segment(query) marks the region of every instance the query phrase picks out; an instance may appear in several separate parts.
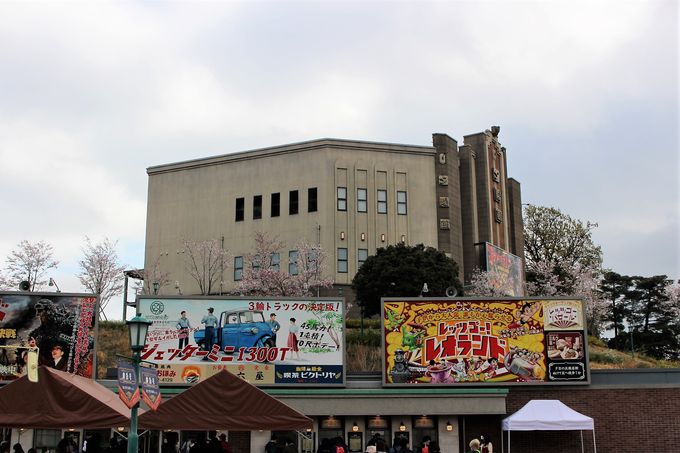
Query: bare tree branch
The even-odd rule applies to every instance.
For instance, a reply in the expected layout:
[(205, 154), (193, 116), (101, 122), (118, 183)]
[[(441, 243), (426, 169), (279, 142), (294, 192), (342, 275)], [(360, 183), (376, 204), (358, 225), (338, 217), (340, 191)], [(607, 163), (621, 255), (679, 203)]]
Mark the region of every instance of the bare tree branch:
[(214, 294), (219, 287), (221, 292), (224, 271), (228, 268), (228, 254), (217, 240), (195, 241), (185, 239), (183, 242), (183, 252), (185, 267), (190, 276), (195, 280), (199, 288), (200, 294), (205, 295)]
[(53, 249), (51, 245), (44, 241), (33, 243), (26, 240), (22, 240), (6, 259), (6, 272), (4, 285), (12, 289), (17, 289), (20, 282), (25, 280), (29, 282), (29, 290), (33, 291), (41, 289), (48, 281), (45, 279), (46, 273), (49, 269), (57, 268), (59, 262), (53, 258)]
[(100, 242), (95, 244), (92, 243), (89, 237), (86, 237), (86, 241), (85, 245), (82, 249), (84, 256), (79, 262), (80, 268), (80, 272), (77, 276), (84, 287), (91, 292), (99, 295), (99, 319), (106, 320), (105, 309), (112, 297), (121, 293), (124, 285), (124, 266), (119, 264), (118, 258), (116, 250), (117, 241), (112, 242), (107, 238)]

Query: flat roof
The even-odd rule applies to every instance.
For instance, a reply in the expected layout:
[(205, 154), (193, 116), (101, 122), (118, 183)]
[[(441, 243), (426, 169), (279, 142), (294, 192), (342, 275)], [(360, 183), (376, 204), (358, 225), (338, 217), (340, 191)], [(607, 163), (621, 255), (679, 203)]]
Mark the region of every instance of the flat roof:
[(307, 151), (316, 149), (329, 148), (358, 150), (367, 151), (412, 154), (433, 154), (436, 149), (432, 146), (413, 145), (329, 138), (322, 138), (308, 141), (236, 152), (214, 156), (194, 159), (148, 167), (146, 171), (148, 175), (227, 163), (239, 161), (269, 157), (274, 155)]

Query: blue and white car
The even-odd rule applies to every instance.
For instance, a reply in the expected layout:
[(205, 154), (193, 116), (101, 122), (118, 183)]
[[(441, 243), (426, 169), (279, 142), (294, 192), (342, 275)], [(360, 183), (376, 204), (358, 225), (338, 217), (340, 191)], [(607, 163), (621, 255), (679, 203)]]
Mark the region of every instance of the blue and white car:
[[(275, 347), (271, 326), (265, 320), (263, 313), (259, 311), (241, 310), (224, 311), (220, 314), (218, 327), (216, 329), (216, 343), (220, 345), (220, 350), (223, 351), (225, 346), (232, 346), (236, 352), (239, 348), (262, 347)], [(205, 330), (202, 329), (194, 332), (194, 339), (197, 345), (202, 349), (211, 349), (205, 345)]]

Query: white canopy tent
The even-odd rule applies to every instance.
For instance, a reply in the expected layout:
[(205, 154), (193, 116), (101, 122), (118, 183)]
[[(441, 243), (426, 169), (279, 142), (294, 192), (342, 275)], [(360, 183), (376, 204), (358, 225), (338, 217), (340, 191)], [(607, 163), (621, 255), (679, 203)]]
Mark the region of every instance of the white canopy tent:
[[(597, 452), (594, 425), (594, 420), (590, 417), (584, 415), (570, 408), (558, 400), (532, 400), (516, 412), (502, 421), (502, 430), (508, 432), (508, 453), (510, 453), (510, 431), (565, 430), (578, 430), (581, 434), (581, 442), (582, 452), (584, 451), (583, 434), (583, 430), (588, 430), (592, 431), (594, 449), (595, 453)], [(503, 445), (504, 443), (505, 435), (503, 435)], [(505, 451), (504, 444), (503, 451)]]

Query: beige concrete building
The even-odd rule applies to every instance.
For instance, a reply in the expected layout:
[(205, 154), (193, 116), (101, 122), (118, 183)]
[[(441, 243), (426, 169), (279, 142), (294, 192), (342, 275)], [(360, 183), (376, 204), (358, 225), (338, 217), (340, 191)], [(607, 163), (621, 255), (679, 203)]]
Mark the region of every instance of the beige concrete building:
[[(156, 261), (172, 282), (178, 282), (184, 294), (198, 294), (198, 286), (188, 275), (183, 264), (182, 243), (184, 239), (199, 240), (217, 239), (233, 257), (223, 273), (221, 293), (235, 288), (245, 263), (243, 257), (254, 249), (253, 231), (264, 231), (276, 234), (288, 247), (277, 257), (281, 269), (294, 271), (295, 243), (302, 238), (321, 245), (329, 254), (328, 270), (336, 285), (349, 285), (362, 262), (378, 248), (401, 242), (412, 245), (421, 243), (445, 251), (458, 263), (463, 277), (467, 278), (479, 262), (478, 244), (487, 241), (519, 256), (523, 254), (520, 189), (518, 182), (507, 178), (506, 151), (498, 143), (498, 129), (467, 136), (463, 146), (445, 134), (433, 134), (433, 146), (423, 146), (331, 139), (323, 139), (156, 166), (146, 169), (149, 177), (145, 264), (148, 270)], [(177, 289), (171, 285), (161, 289), (162, 294), (174, 294)]]

